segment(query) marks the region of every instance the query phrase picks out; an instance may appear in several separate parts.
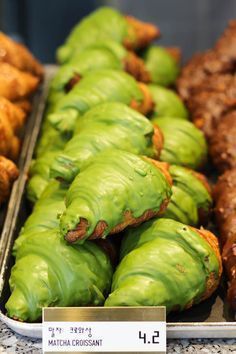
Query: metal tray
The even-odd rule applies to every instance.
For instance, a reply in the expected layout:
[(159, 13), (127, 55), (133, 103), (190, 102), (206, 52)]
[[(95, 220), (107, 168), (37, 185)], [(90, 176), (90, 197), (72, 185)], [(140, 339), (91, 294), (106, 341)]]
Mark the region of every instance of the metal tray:
[[(29, 131), (31, 132), (26, 152), (22, 174), (15, 185), (9, 205), (11, 206), (11, 220), (9, 216), (6, 225), (5, 232), (0, 243), (0, 248), (4, 249), (4, 256), (2, 260), (2, 265), (0, 273), (0, 319), (16, 332), (23, 335), (36, 338), (41, 338), (42, 334), (42, 323), (23, 323), (13, 320), (6, 316), (5, 311), (5, 304), (10, 294), (8, 282), (10, 275), (11, 268), (14, 264), (14, 260), (11, 254), (12, 247), (15, 239), (18, 236), (20, 229), (30, 212), (30, 206), (27, 202), (25, 194), (25, 189), (28, 171), (39, 132), (48, 89), (48, 84), (55, 71), (56, 66), (46, 66), (46, 76), (41, 95), (38, 101), (38, 108), (34, 120), (34, 124)], [(236, 338), (236, 323), (232, 313), (229, 312), (225, 299), (225, 285), (223, 280), (221, 285), (218, 290), (212, 297), (200, 304), (184, 312), (172, 314), (167, 318), (167, 334), (168, 338)]]

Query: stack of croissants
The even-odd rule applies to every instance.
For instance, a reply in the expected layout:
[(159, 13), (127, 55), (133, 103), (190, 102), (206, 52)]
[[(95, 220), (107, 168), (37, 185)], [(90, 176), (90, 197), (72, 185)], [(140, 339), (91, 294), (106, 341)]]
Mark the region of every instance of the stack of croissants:
[[(218, 287), (222, 272), (222, 262), (218, 240), (215, 235), (202, 227), (208, 223), (213, 204), (212, 189), (205, 176), (201, 173), (208, 160), (207, 141), (209, 137), (205, 129), (209, 124), (211, 112), (204, 111), (194, 116), (192, 99), (198, 100), (202, 87), (210, 94), (226, 94), (223, 86), (211, 83), (216, 74), (206, 74), (202, 57), (197, 58), (197, 64), (187, 64), (180, 75), (180, 51), (176, 48), (167, 48), (149, 44), (161, 34), (157, 27), (122, 14), (111, 8), (104, 7), (97, 10), (77, 24), (57, 53), (57, 59), (60, 65), (51, 83), (42, 129), (29, 175), (27, 195), (33, 205), (33, 210), (21, 230), (12, 250), (17, 260), (11, 271), (10, 282), (11, 294), (6, 304), (7, 314), (15, 320), (33, 322), (40, 320), (43, 306), (166, 306), (167, 313), (187, 309), (211, 296)], [(222, 52), (222, 66), (234, 66), (225, 54), (229, 28), (217, 46), (218, 50), (207, 53), (214, 61), (215, 69), (220, 68)], [(225, 187), (231, 196), (235, 183), (228, 175), (219, 181), (214, 193), (219, 203)], [(226, 269), (235, 268), (235, 258), (230, 257), (230, 263), (225, 262)], [(230, 306), (235, 309), (236, 293), (230, 298)], [(226, 82), (233, 82), (233, 74), (224, 74)], [(226, 213), (221, 213), (219, 204), (216, 209), (224, 220)], [(207, 99), (202, 99), (202, 106), (207, 110)], [(234, 238), (225, 236), (226, 243)], [(175, 88), (177, 78), (178, 95)], [(225, 209), (229, 218), (230, 210)]]
[(15, 42), (4, 34), (0, 32), (0, 205), (5, 202), (9, 195), (13, 181), (18, 177), (18, 169), (16, 165), (20, 150), (22, 130), (26, 120), (27, 115), (31, 109), (30, 95), (37, 89), (43, 74), (43, 69), (39, 62), (35, 59), (25, 46)]

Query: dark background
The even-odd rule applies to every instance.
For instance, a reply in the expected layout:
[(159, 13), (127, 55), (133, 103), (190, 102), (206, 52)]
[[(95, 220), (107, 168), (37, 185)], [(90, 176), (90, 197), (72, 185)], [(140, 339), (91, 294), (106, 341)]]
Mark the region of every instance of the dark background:
[(97, 7), (105, 4), (119, 9), (125, 13), (131, 14), (143, 20), (152, 22), (158, 25), (162, 33), (162, 39), (157, 42), (166, 45), (176, 45), (182, 48), (185, 60), (195, 52), (211, 47), (226, 25), (229, 19), (236, 18), (236, 0), (113, 0), (109, 1), (93, 0), (0, 0), (0, 26), (1, 30), (22, 41), (31, 49), (36, 56), (44, 62), (54, 62), (55, 50), (62, 43), (72, 27), (81, 18)]

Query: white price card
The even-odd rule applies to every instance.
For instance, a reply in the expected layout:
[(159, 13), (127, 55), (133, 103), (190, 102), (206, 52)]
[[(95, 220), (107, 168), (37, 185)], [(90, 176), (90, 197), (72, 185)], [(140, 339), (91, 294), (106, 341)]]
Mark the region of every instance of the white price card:
[(69, 352), (78, 353), (111, 353), (115, 352), (126, 353), (144, 353), (148, 352), (159, 353), (166, 353), (166, 332), (165, 307), (120, 307), (118, 308), (48, 308), (43, 310), (43, 351), (45, 354), (50, 353), (65, 353)]

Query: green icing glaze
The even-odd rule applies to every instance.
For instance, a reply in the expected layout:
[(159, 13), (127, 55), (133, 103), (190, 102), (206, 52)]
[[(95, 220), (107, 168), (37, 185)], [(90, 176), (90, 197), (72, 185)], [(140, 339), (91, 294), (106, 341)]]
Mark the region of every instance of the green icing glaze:
[(165, 48), (157, 46), (150, 46), (144, 53), (144, 57), (145, 65), (151, 77), (151, 81), (156, 84), (163, 86), (168, 86), (174, 84), (178, 76), (180, 69), (179, 65), (175, 59), (171, 56)]
[(179, 166), (171, 165), (169, 171), (173, 180), (173, 184), (177, 187), (181, 189), (191, 196), (195, 203), (198, 209), (202, 209), (208, 212), (212, 205), (212, 197), (203, 183), (192, 171), (183, 167)]
[(154, 85), (148, 85), (148, 87), (152, 95), (153, 100), (155, 104), (154, 111), (152, 115), (152, 118), (159, 117), (175, 117), (181, 119), (188, 119), (188, 112), (184, 104), (178, 95), (173, 91), (169, 89), (160, 86)]
[(36, 203), (34, 207), (33, 211), (26, 221), (24, 225), (21, 230), (19, 237), (16, 239), (13, 250), (14, 254), (16, 253), (19, 248), (22, 244), (32, 233), (37, 235), (38, 232), (44, 231), (55, 228), (59, 226), (59, 220), (58, 215), (62, 213), (65, 209), (65, 205), (64, 200), (67, 189), (67, 187), (59, 183), (58, 181), (52, 180), (47, 186)]
[(83, 238), (88, 238), (93, 232), (98, 222), (102, 220), (106, 222), (107, 226), (102, 236), (105, 238), (114, 227), (124, 221), (124, 215), (126, 211), (130, 211), (135, 218), (141, 217), (145, 211), (150, 210), (158, 212), (163, 201), (170, 198), (171, 194), (171, 188), (162, 173), (151, 163), (133, 154), (119, 150), (110, 150), (100, 154), (96, 159), (83, 170), (76, 177), (72, 183), (66, 195), (66, 208), (60, 220), (60, 225), (61, 233), (64, 237), (70, 230), (74, 230), (82, 218), (88, 221), (88, 226), (86, 234)]
[(45, 117), (45, 121), (44, 121), (41, 133), (41, 135), (37, 144), (36, 151), (36, 155), (37, 157), (42, 155), (50, 151), (58, 151), (64, 148), (64, 146), (68, 140), (70, 138), (65, 135), (60, 134), (57, 130), (53, 128), (49, 122), (47, 121), (47, 117)]
[(82, 51), (93, 44), (100, 41), (108, 40), (112, 40), (121, 44), (128, 33), (128, 24), (123, 15), (114, 9), (107, 7), (102, 7), (97, 10), (85, 18), (75, 26), (69, 35), (64, 45), (61, 46), (57, 51), (57, 59), (59, 63), (63, 63), (69, 60), (73, 56), (74, 52)]
[(161, 305), (166, 306), (167, 313), (175, 309), (183, 310), (191, 301), (198, 304), (206, 288), (206, 282), (210, 274), (214, 274), (218, 279), (219, 266), (219, 262), (214, 252), (209, 244), (194, 230), (185, 225), (170, 219), (159, 219), (142, 224), (139, 228), (131, 229), (127, 231), (122, 243), (121, 254), (122, 259), (113, 276), (112, 291), (105, 303), (105, 306), (157, 306)]
[(59, 177), (67, 182), (71, 182), (83, 166), (88, 160), (94, 157), (100, 152), (110, 148), (115, 148), (135, 153), (152, 157), (155, 155), (152, 142), (153, 130), (153, 126), (149, 120), (141, 114), (123, 104), (111, 102), (98, 105), (90, 110), (78, 121), (73, 138), (67, 143), (64, 149), (56, 158), (51, 168), (51, 177)]
[(172, 193), (173, 193), (170, 201), (164, 214), (163, 215), (164, 218), (169, 218), (190, 225), (196, 226), (198, 223), (198, 212), (196, 204), (192, 197), (180, 188), (176, 186), (172, 186)]
[(25, 243), (21, 245), (17, 253), (16, 263), (12, 269), (9, 283), (12, 293), (6, 304), (7, 313), (11, 317), (16, 318), (22, 321), (34, 322), (40, 319), (42, 307), (55, 306), (91, 306), (102, 305), (109, 290), (112, 274), (112, 267), (107, 255), (94, 243), (88, 241), (81, 245), (69, 245), (59, 237), (58, 229), (49, 230), (30, 235)]
[(136, 100), (137, 102), (141, 102), (143, 98), (143, 95), (135, 79), (126, 73), (121, 71), (111, 70), (100, 70), (91, 72), (76, 85), (73, 88), (69, 93), (56, 104), (54, 112), (48, 116), (48, 119), (54, 127), (62, 132), (72, 132), (79, 117), (91, 108), (103, 102), (121, 102), (129, 105), (132, 100)]
[(27, 185), (27, 195), (28, 199), (34, 203), (37, 201), (47, 185), (50, 179), (50, 168), (55, 158), (58, 154), (58, 151), (50, 151), (46, 153), (43, 153), (45, 154), (39, 156), (33, 163), (30, 169), (30, 179)]
[(164, 137), (164, 145), (160, 156), (160, 160), (173, 164), (180, 165), (196, 169), (202, 166), (205, 162), (207, 158), (207, 146), (206, 141), (202, 132), (191, 123), (191, 122), (175, 118), (156, 118), (151, 121), (159, 127)]

